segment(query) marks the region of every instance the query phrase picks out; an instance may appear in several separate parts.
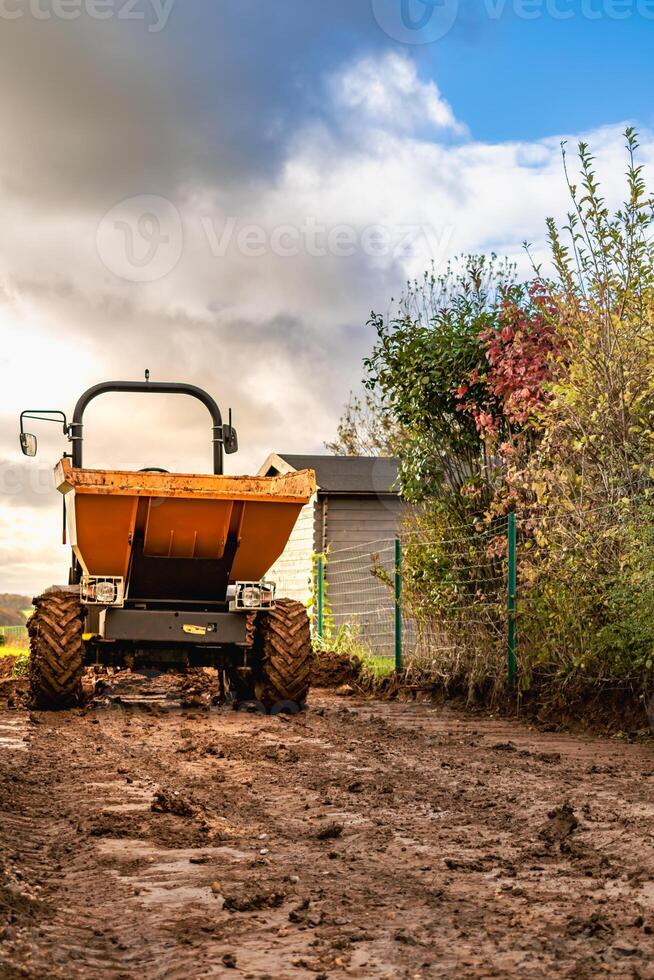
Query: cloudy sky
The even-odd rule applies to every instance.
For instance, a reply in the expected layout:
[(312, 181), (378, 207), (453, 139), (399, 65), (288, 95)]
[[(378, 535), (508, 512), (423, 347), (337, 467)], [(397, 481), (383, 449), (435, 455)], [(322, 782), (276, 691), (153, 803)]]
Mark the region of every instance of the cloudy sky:
[[(147, 366), (154, 380), (183, 380), (202, 385), (234, 412), (243, 451), (228, 460), (229, 472), (252, 472), (271, 450), (317, 451), (334, 432), (340, 409), (361, 376), (361, 360), (373, 341), (365, 322), (371, 309), (386, 311), (407, 277), (462, 251), (492, 250), (520, 259), (525, 238), (542, 250), (545, 215), (562, 216), (566, 203), (559, 148), (561, 138), (590, 140), (610, 199), (618, 201), (625, 162), (620, 134), (628, 121), (640, 127), (644, 163), (654, 157), (653, 79), (654, 0), (198, 0), (0, 0), (0, 327), (3, 336), (0, 396), (0, 589), (31, 593), (66, 577), (68, 553), (58, 544), (60, 513), (49, 470), (66, 446), (57, 427), (39, 426), (40, 457), (28, 463), (17, 452), (17, 415), (22, 408), (61, 408), (70, 413), (79, 392), (102, 379), (141, 379)], [(105, 397), (87, 412), (86, 464), (206, 470), (209, 462), (209, 433), (203, 408), (176, 398)]]

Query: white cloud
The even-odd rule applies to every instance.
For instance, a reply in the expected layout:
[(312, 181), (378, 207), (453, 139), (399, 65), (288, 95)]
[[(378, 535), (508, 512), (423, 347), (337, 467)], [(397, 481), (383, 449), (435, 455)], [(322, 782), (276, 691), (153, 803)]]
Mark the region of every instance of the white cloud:
[(455, 119), (453, 111), (433, 81), (421, 81), (415, 65), (408, 57), (389, 51), (385, 56), (363, 58), (332, 77), (330, 86), (336, 107), (353, 115), (358, 126), (364, 122), (392, 131), (407, 132), (434, 128), (460, 134), (465, 132), (465, 127)]
[(5, 571), (0, 589), (30, 596), (54, 584), (66, 584), (68, 575), (67, 569), (70, 563), (70, 550), (61, 544), (61, 504), (55, 500), (52, 507), (45, 510), (15, 510), (3, 507), (0, 511), (0, 562)]

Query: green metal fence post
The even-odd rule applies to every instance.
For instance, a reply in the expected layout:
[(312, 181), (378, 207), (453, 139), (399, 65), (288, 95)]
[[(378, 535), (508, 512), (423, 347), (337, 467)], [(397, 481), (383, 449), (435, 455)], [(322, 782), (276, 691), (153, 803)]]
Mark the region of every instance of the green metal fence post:
[(395, 668), (396, 672), (401, 672), (403, 668), (403, 649), (402, 626), (402, 551), (400, 538), (395, 540), (395, 650)]
[(317, 559), (317, 576), (316, 603), (317, 633), (318, 637), (322, 639), (324, 635), (324, 557), (320, 554)]
[(517, 674), (517, 631), (516, 622), (517, 600), (517, 525), (516, 514), (513, 512), (508, 515), (508, 579), (507, 602), (508, 624), (508, 681), (511, 688), (515, 685)]

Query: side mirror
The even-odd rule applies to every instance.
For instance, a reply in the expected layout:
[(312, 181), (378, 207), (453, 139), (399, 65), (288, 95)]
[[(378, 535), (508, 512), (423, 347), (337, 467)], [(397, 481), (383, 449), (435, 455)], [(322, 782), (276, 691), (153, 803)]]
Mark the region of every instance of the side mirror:
[(20, 434), (20, 442), (22, 453), (29, 457), (36, 457), (38, 445), (37, 438), (34, 434), (24, 432)]
[(223, 443), (225, 454), (235, 454), (238, 450), (238, 438), (236, 429), (230, 425), (223, 425)]

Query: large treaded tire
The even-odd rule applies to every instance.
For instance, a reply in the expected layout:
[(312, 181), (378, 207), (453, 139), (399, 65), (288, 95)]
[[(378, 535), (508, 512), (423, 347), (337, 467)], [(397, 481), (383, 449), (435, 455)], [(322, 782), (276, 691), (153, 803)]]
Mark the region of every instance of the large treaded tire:
[(56, 710), (78, 706), (82, 700), (82, 678), (84, 666), (83, 624), (84, 614), (77, 589), (52, 588), (34, 600), (35, 611), (28, 625), (31, 653), (29, 670), (31, 702), (35, 708), (46, 710)]
[(302, 706), (308, 697), (314, 662), (309, 620), (306, 609), (302, 603), (288, 599), (277, 600), (275, 609), (258, 614), (255, 643), (258, 663), (255, 669), (255, 691), (257, 699), (269, 709), (287, 700)]

